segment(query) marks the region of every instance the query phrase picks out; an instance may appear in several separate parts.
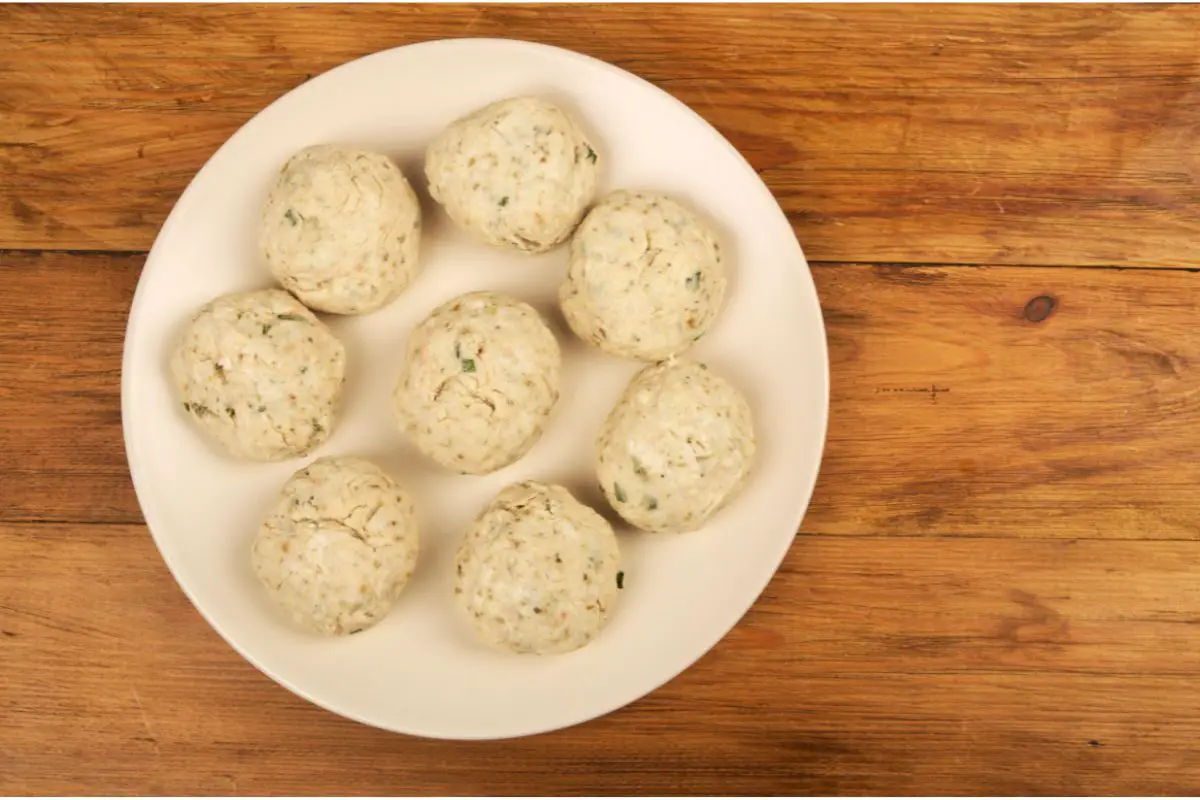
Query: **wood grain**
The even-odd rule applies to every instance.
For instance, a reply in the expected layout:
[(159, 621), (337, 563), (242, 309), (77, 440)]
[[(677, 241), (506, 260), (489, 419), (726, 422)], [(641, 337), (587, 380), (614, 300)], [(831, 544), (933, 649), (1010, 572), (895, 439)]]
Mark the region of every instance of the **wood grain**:
[(1200, 643), (1200, 594), (1192, 587), (1200, 549), (1186, 542), (1043, 542), (991, 539), (947, 541), (801, 537), (760, 603), (730, 636), (688, 672), (649, 697), (603, 720), (531, 739), (493, 743), (438, 743), (391, 735), (339, 719), (298, 699), (256, 672), (216, 637), (171, 583), (144, 530), (136, 526), (3, 525), (0, 529), (0, 652), (10, 665), (0, 686), (2, 793), (422, 793), (426, 794), (855, 793), (1190, 793), (1200, 775), (1194, 687)]
[(572, 48), (627, 68), (688, 103), (730, 139), (763, 176), (789, 215), (810, 258), (827, 261), (1200, 267), (1196, 134), (1200, 123), (1199, 8), (1183, 6), (756, 6), (464, 6), (188, 7), (8, 6), (0, 7), (0, 212), (0, 241), (13, 248), (146, 249), (184, 185), (223, 141), (263, 106), (315, 74), (369, 52), (423, 40), (468, 36), (518, 37)]
[(120, 395), (121, 354), (125, 324), (143, 257), (0, 253), (0, 390), (0, 474), (0, 520), (137, 521), (142, 520), (128, 475), (121, 432)]
[(1191, 332), (1200, 301), (1198, 276), (1166, 271), (1005, 268), (899, 268), (879, 266), (822, 268), (815, 271), (830, 342), (832, 375), (831, 429), (818, 492), (804, 529), (825, 533), (988, 535), (1045, 537), (1200, 538), (1200, 502), (1193, 496), (1200, 470), (1193, 457), (1200, 444), (1200, 346)]
[[(0, 794), (1192, 794), (1200, 791), (1200, 499), (1200, 386), (1198, 200), (1200, 9), (1183, 6), (551, 6), (99, 7), (0, 5)], [(692, 669), (629, 708), (573, 729), (517, 741), (449, 744), (388, 734), (340, 719), (295, 697), (250, 667), (207, 626), (174, 584), (142, 523), (122, 452), (119, 382), (123, 329), (146, 249), (184, 185), (227, 136), (283, 91), (352, 57), (409, 42), (459, 36), (514, 36), (570, 47), (628, 68), (690, 104), (737, 145), (778, 195), (811, 259), (828, 329), (833, 380), (830, 436), (814, 501), (783, 567), (742, 623)]]
[[(901, 268), (885, 266), (829, 265), (814, 270), (827, 324), (833, 380), (830, 432), (817, 493), (802, 530), (809, 533), (840, 535), (922, 535), (1197, 540), (1200, 536), (1200, 465), (1193, 456), (1200, 447), (1200, 340), (1191, 334), (1200, 311), (1197, 276), (1181, 271), (1041, 268)], [(0, 317), (15, 323), (0, 330), (0, 397), (27, 412), (0, 417), (0, 475), (0, 521), (141, 522), (129, 481), (121, 443), (118, 375), (126, 315), (143, 257), (0, 254), (6, 292), (0, 295)], [(1039, 297), (1054, 306), (1042, 323), (1029, 321), (1026, 307)], [(29, 297), (39, 298), (39, 313), (31, 318), (22, 311)]]

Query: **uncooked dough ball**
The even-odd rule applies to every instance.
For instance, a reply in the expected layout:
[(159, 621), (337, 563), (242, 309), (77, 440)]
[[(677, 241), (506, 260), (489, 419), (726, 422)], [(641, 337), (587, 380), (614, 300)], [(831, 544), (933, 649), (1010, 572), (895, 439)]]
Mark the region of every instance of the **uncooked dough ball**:
[(569, 326), (580, 338), (613, 355), (654, 362), (683, 352), (708, 331), (721, 309), (726, 294), (727, 277), (721, 249), (711, 225), (695, 213), (667, 196), (620, 191), (610, 194), (588, 213), (572, 238), (567, 278), (560, 288), (561, 307)]
[(649, 532), (683, 532), (699, 528), (738, 493), (751, 471), (756, 447), (751, 411), (741, 392), (702, 364), (691, 360), (647, 366), (633, 379), (605, 421), (597, 438), (598, 476), (602, 488), (614, 509), (631, 525)]
[(442, 465), (464, 473), (485, 474), (507, 466), (523, 456), (540, 437), (559, 395), (560, 352), (557, 340), (533, 307), (503, 294), (485, 291), (466, 294), (442, 305), (414, 329), (408, 340), (405, 370), (393, 394), (397, 421), (420, 451)]
[(285, 164), (270, 190), (262, 214), (259, 249), (275, 278), (310, 308), (337, 314), (362, 314), (382, 307), (407, 288), (417, 273), (421, 217), (417, 197), (400, 169), (385, 155), (364, 150), (322, 144), (301, 150)]
[(320, 634), (335, 635), (356, 633), (377, 623), (389, 612), (415, 569), (418, 552), (418, 529), (412, 498), (374, 463), (357, 457), (325, 457), (294, 474), (284, 486), (273, 511), (262, 524), (251, 548), (252, 569), (275, 605), (300, 628)]
[(327, 439), (333, 427), (344, 380), (345, 356), (343, 345), (322, 322), (286, 291), (275, 289), (225, 295), (205, 305), (190, 322), (170, 359), (170, 371), (185, 414), (202, 431), (236, 458), (257, 461), (276, 461), (307, 454)]
[(564, 487), (529, 481), (506, 487), (471, 525), (457, 552), (455, 594), (481, 640), (494, 647), (518, 653), (553, 654), (576, 650), (589, 642), (603, 629), (616, 605), (620, 579), (618, 542), (609, 523), (593, 510), (577, 501)]
[(497, 102), (452, 123), (428, 147), (425, 166), (430, 192), (457, 225), (489, 244), (531, 253), (546, 251), (565, 240), (572, 232), (595, 195), (600, 158), (578, 123), (553, 103), (537, 97), (518, 97)]

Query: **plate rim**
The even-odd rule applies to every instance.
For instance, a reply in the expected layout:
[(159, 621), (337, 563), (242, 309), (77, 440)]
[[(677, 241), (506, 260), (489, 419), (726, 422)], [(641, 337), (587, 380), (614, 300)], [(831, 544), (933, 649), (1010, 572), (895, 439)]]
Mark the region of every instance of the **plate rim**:
[[(809, 262), (788, 218), (771, 189), (744, 156), (713, 124), (671, 93), (635, 73), (601, 59), (563, 47), (518, 38), (496, 37), (455, 37), (423, 40), (375, 51), (341, 63), (280, 94), (240, 125), (204, 162), (175, 201), (147, 253), (128, 313), (123, 340), (120, 383), (122, 438), (130, 477), (144, 524), (162, 560), (175, 583), (192, 606), (223, 642), (263, 675), (318, 708), (364, 725), (398, 734), (442, 741), (491, 741), (536, 736), (573, 727), (606, 716), (646, 698), (680, 676), (718, 646), (745, 617), (773, 581), (799, 534), (799, 529), (810, 508), (827, 447), (830, 410), (830, 360), (825, 318)], [(139, 468), (131, 420), (132, 398), (131, 354), (141, 307), (146, 301), (147, 276), (162, 259), (161, 244), (180, 218), (180, 211), (211, 164), (228, 151), (263, 114), (289, 96), (303, 93), (338, 72), (401, 50), (460, 48), (495, 46), (534, 50), (604, 70), (625, 81), (641, 84), (700, 123), (740, 164), (768, 194), (782, 222), (789, 228), (798, 261), (797, 269), (809, 303), (816, 312), (821, 384), (819, 438), (813, 452), (812, 478), (799, 488), (792, 535), (780, 541), (779, 552), (769, 560), (772, 566), (765, 580), (730, 624), (688, 662), (635, 696), (599, 709), (572, 715), (568, 721), (502, 734), (438, 733), (399, 725), (335, 707), (270, 670), (230, 637), (210, 616), (185, 584), (162, 544), (153, 517), (160, 530), (165, 524), (162, 513), (149, 502), (149, 478), (144, 460)]]

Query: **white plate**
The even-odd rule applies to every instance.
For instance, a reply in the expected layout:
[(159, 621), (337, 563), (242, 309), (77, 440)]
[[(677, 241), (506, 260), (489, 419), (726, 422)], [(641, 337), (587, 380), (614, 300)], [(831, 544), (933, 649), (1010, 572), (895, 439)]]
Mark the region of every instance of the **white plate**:
[[(509, 40), (448, 40), (392, 49), (341, 66), (291, 91), (248, 122), (207, 163), (181, 197), (158, 236), (139, 282), (127, 331), (122, 378), (122, 411), (127, 452), (139, 502), (166, 564), (200, 613), (247, 660), (290, 690), (329, 710), (376, 727), (430, 737), (471, 739), (519, 736), (569, 726), (617, 709), (667, 682), (715, 645), (763, 591), (793, 540), (816, 480), (827, 420), (829, 368), (821, 313), (807, 264), (786, 218), (752, 168), (712, 127), (668, 94), (611, 65), (560, 49)], [(487, 650), (459, 623), (452, 599), (452, 552), (471, 517), (504, 485), (526, 477), (562, 483), (605, 513), (592, 466), (595, 431), (638, 365), (598, 354), (567, 334), (553, 303), (565, 269), (565, 248), (534, 259), (495, 251), (469, 241), (423, 196), (422, 276), (393, 305), (363, 318), (325, 317), (347, 345), (349, 365), (342, 420), (327, 443), (309, 458), (268, 465), (233, 462), (210, 448), (188, 424), (168, 385), (165, 368), (169, 346), (192, 311), (219, 294), (271, 284), (254, 248), (258, 210), (271, 177), (292, 152), (317, 142), (353, 143), (391, 153), (423, 193), (422, 148), (445, 123), (491, 101), (522, 93), (545, 93), (576, 109), (607, 159), (601, 188), (653, 188), (686, 197), (719, 222), (736, 261), (727, 307), (708, 336), (691, 352), (743, 388), (755, 411), (760, 443), (758, 471), (742, 495), (703, 530), (683, 536), (620, 534), (626, 580), (620, 607), (598, 640), (576, 653), (552, 657), (509, 656)], [(488, 477), (466, 477), (443, 472), (417, 456), (393, 427), (389, 401), (409, 329), (443, 300), (483, 287), (508, 291), (546, 312), (564, 348), (563, 394), (545, 436), (523, 460)], [(365, 633), (337, 640), (297, 634), (270, 609), (248, 567), (249, 541), (285, 478), (314, 457), (355, 453), (375, 458), (413, 491), (420, 508), (422, 561), (391, 616)]]

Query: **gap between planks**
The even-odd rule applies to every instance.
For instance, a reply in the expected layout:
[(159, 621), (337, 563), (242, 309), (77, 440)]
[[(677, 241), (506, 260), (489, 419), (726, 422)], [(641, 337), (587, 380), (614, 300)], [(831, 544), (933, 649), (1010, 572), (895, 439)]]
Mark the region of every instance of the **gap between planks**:
[[(808, 260), (809, 268), (826, 268), (852, 266), (908, 268), (943, 268), (1063, 269), (1133, 271), (1160, 271), (1200, 273), (1200, 268), (1187, 268), (1160, 266), (1097, 264), (1030, 263), (1003, 264), (988, 262), (954, 262), (885, 260), (881, 261), (863, 260)], [(10, 248), (0, 247), (0, 257), (7, 255), (19, 256), (62, 255), (80, 257), (148, 257), (149, 250), (105, 249)]]
[[(794, 536), (795, 540), (827, 540), (852, 541), (864, 543), (893, 541), (900, 539), (912, 541), (930, 540), (977, 541), (994, 541), (1063, 544), (1074, 542), (1120, 542), (1194, 544), (1200, 546), (1200, 539), (1194, 540), (1166, 537), (1081, 536), (1077, 537), (1012, 535), (987, 533), (925, 532), (878, 534), (846, 534), (815, 531), (799, 531)], [(61, 517), (40, 519), (29, 517), (7, 519), (0, 518), (0, 527), (60, 527), (64, 526), (81, 527), (124, 527), (144, 529), (149, 535), (149, 525), (142, 519), (107, 520)]]

